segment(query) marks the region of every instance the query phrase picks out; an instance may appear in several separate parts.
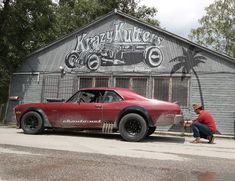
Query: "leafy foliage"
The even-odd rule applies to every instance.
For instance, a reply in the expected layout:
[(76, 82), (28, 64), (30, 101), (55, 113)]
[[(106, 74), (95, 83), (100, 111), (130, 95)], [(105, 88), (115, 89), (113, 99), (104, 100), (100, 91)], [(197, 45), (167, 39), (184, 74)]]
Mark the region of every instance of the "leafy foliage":
[(208, 7), (206, 9), (207, 14), (199, 20), (199, 22), (201, 26), (195, 29), (192, 29), (190, 37), (190, 39), (202, 45), (213, 49), (222, 53), (225, 53), (231, 56), (235, 57), (235, 5), (235, 1), (233, 0), (216, 0), (215, 2)]
[(5, 0), (0, 8), (0, 22), (1, 26), (0, 33), (1, 34), (0, 39), (0, 81), (1, 85), (0, 98), (0, 103), (6, 102), (8, 90), (8, 86), (10, 79), (11, 75), (20, 63), (24, 56), (51, 41), (54, 40), (55, 36), (53, 29), (53, 24), (55, 21), (55, 16), (53, 13), (53, 6), (50, 0), (22, 0), (18, 1), (12, 0)]
[(156, 8), (152, 8), (144, 6), (138, 6), (138, 1), (134, 0), (130, 1), (131, 0), (108, 0), (110, 1), (102, 0), (60, 0), (59, 6), (57, 6), (55, 11), (57, 20), (56, 24), (58, 35), (64, 35), (69, 33), (75, 30), (80, 27), (85, 25), (93, 21), (97, 18), (115, 9), (117, 9), (127, 14), (131, 15), (155, 26), (159, 26), (160, 23), (154, 18), (157, 12)]
[(156, 19), (154, 19), (154, 16), (156, 16), (157, 10), (156, 8), (152, 7), (148, 7), (144, 5), (142, 6), (138, 6), (138, 2), (140, 1), (131, 0), (133, 1), (127, 0), (119, 0), (117, 1), (118, 6), (116, 8), (121, 11), (127, 14), (129, 14), (137, 18), (155, 26), (160, 26), (160, 22)]

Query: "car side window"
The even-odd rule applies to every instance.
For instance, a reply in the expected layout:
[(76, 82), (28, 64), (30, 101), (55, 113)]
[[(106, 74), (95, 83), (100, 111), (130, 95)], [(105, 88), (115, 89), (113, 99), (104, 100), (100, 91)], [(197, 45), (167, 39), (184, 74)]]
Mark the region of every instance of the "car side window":
[(78, 97), (80, 92), (78, 92), (75, 94), (66, 101), (67, 102), (78, 102)]
[(78, 102), (91, 103), (92, 103), (96, 102), (96, 98), (97, 99), (95, 91), (81, 91), (78, 97)]
[(72, 102), (83, 103), (81, 102), (88, 103), (94, 103), (103, 102), (103, 99), (105, 91), (103, 90), (83, 90), (79, 91), (70, 98), (69, 98), (67, 102)]
[(106, 103), (115, 102), (123, 100), (122, 99), (116, 92), (112, 91), (106, 91), (103, 99), (103, 102)]

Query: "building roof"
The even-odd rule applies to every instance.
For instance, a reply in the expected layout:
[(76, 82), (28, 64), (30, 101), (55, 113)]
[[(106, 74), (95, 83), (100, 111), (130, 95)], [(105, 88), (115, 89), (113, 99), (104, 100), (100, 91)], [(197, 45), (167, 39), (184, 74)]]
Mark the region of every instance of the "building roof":
[(210, 53), (214, 55), (222, 58), (231, 62), (235, 63), (235, 58), (231, 57), (230, 56), (225, 54), (219, 53), (206, 47), (202, 46), (187, 39), (177, 35), (159, 27), (151, 25), (137, 18), (130, 15), (124, 13), (116, 9), (114, 9), (114, 10), (105, 15), (98, 18), (84, 27), (80, 28), (69, 34), (64, 36), (56, 41), (52, 42), (52, 43), (45, 46), (33, 52), (26, 56), (26, 58), (27, 58), (44, 50), (70, 37), (75, 35), (84, 30), (114, 15), (117, 15), (143, 25), (153, 30), (157, 31), (174, 38), (188, 44), (204, 51)]

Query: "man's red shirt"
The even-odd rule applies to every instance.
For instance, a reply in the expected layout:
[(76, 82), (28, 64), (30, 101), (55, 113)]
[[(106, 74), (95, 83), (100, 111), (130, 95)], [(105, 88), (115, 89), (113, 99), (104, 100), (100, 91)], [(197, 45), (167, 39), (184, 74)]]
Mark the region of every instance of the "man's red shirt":
[(214, 133), (217, 131), (216, 125), (214, 120), (210, 113), (206, 111), (202, 111), (204, 110), (200, 111), (199, 115), (197, 119), (193, 120), (193, 122), (198, 122), (205, 125)]

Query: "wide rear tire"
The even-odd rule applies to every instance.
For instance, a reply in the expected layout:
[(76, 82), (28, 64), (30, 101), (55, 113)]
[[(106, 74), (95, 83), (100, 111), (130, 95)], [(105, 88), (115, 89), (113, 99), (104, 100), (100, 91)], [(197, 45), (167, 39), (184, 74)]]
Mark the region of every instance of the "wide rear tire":
[(34, 111), (30, 111), (26, 113), (25, 113), (22, 118), (21, 121), (21, 127), (23, 130), (25, 134), (37, 134), (41, 133), (44, 129), (44, 123), (43, 119), (40, 114)]
[(146, 135), (148, 129), (147, 124), (144, 118), (138, 114), (134, 113), (130, 113), (126, 115), (121, 119), (119, 126), (119, 130), (121, 135), (124, 140), (132, 142), (136, 142), (142, 140)]

